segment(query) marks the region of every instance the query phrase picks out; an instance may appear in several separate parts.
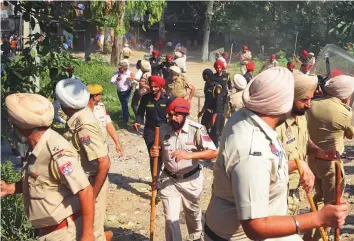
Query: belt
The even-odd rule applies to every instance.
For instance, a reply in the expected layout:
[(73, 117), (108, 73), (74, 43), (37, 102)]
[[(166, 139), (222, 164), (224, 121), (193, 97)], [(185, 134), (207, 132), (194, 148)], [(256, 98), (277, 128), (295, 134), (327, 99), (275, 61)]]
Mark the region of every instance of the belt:
[[(38, 229), (45, 234), (48, 234), (54, 231), (56, 231), (64, 228), (68, 226), (68, 222), (66, 217), (61, 223), (55, 225), (42, 228)], [(81, 215), (81, 211), (79, 211), (75, 213), (68, 217), (69, 218), (73, 221), (74, 221), (80, 217)]]
[(207, 235), (211, 240), (216, 241), (228, 241), (228, 240), (221, 237), (216, 234), (210, 229), (206, 223), (205, 222), (204, 229), (204, 230)]
[(165, 168), (164, 169), (163, 171), (169, 176), (176, 179), (181, 180), (189, 177), (200, 171), (202, 169), (200, 165), (199, 164), (196, 168), (185, 174), (176, 174), (171, 172)]

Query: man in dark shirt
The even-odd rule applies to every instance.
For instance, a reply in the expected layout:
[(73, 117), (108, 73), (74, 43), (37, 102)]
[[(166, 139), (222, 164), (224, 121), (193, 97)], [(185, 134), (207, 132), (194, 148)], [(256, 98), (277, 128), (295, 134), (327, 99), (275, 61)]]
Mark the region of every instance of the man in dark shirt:
[(243, 76), (246, 80), (248, 84), (250, 81), (253, 77), (253, 73), (255, 69), (255, 62), (250, 61), (250, 62), (246, 64), (246, 67), (247, 71)]
[(171, 66), (176, 66), (176, 65), (173, 61), (174, 58), (173, 55), (168, 54), (167, 56), (166, 54), (166, 61), (162, 62), (160, 65), (160, 70), (162, 74), (164, 79), (167, 80), (168, 80), (170, 75), (170, 71), (169, 70)]
[(155, 50), (153, 50), (152, 53), (152, 57), (150, 57), (149, 61), (151, 65), (151, 71), (152, 75), (161, 75), (160, 70), (160, 64), (161, 60), (159, 56), (159, 51)]
[[(165, 85), (165, 81), (162, 77), (158, 76), (150, 76), (148, 80), (151, 92), (145, 95), (141, 99), (140, 104), (137, 112), (136, 121), (134, 124), (135, 129), (138, 130), (143, 123), (144, 125), (144, 116), (145, 118), (145, 123), (144, 132), (143, 136), (148, 150), (148, 153), (154, 144), (155, 128), (167, 122), (167, 116), (166, 109), (168, 105), (172, 102), (173, 98), (162, 92), (161, 90)], [(150, 170), (152, 175), (153, 167), (153, 159), (150, 155)], [(160, 172), (162, 163), (159, 157), (158, 166), (158, 173)]]
[(223, 108), (222, 92), (223, 88), (220, 83), (213, 81), (213, 71), (210, 69), (205, 69), (203, 72), (203, 78), (206, 83), (204, 89), (205, 100), (204, 105), (201, 111), (198, 115), (198, 117), (202, 117), (201, 124), (205, 126), (207, 130), (208, 134), (213, 141), (217, 148), (218, 146), (218, 140), (221, 134), (220, 125), (224, 123)]

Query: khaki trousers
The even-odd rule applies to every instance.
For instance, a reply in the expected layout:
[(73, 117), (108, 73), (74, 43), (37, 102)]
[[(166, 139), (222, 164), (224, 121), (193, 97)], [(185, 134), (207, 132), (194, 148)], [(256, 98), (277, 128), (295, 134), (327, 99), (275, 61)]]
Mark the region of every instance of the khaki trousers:
[(293, 190), (289, 190), (288, 199), (287, 197), (288, 203), (288, 207), (287, 214), (293, 216), (299, 214), (300, 199), (299, 190), (300, 189), (297, 189)]
[[(309, 162), (309, 166), (315, 176), (315, 183), (314, 185), (315, 189), (314, 202), (318, 210), (322, 208), (324, 204), (326, 204), (335, 200), (335, 163), (331, 161), (327, 161), (312, 157), (309, 157), (308, 162)], [(341, 191), (343, 195), (345, 184), (345, 175), (343, 167), (343, 162), (342, 165), (342, 172)], [(315, 232), (314, 230), (314, 235), (313, 240), (315, 241), (322, 240), (319, 232), (317, 228)], [(328, 228), (327, 232), (330, 230)]]
[(242, 65), (240, 65), (240, 69), (241, 75), (244, 75), (247, 71), (246, 65), (244, 64)]
[(74, 222), (71, 218), (67, 218), (68, 226), (68, 227), (60, 229), (61, 230), (54, 231), (46, 235), (41, 236), (37, 239), (40, 241), (75, 241), (80, 240), (82, 233), (82, 217), (78, 217)]
[[(104, 226), (105, 216), (107, 206), (108, 198), (109, 184), (108, 177), (107, 177), (95, 201), (95, 206), (94, 227), (94, 233), (95, 241), (106, 241), (104, 230)], [(91, 183), (92, 183), (93, 179), (89, 178)]]
[(177, 180), (169, 176), (164, 172), (162, 172), (160, 182), (161, 180), (161, 189), (160, 194), (163, 205), (165, 218), (165, 241), (181, 241), (182, 237), (179, 220), (181, 202), (185, 216), (186, 222), (190, 240), (195, 240), (201, 238), (202, 230), (202, 224), (201, 220), (202, 216), (200, 205), (200, 201), (203, 189), (203, 175), (202, 170), (183, 180)]

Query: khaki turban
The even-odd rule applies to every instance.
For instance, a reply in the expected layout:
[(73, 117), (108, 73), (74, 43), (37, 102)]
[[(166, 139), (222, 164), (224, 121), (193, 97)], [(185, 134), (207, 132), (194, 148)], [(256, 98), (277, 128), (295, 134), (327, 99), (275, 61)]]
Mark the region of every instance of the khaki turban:
[(245, 89), (247, 85), (247, 81), (246, 80), (243, 76), (239, 74), (235, 74), (232, 81), (231, 82), (232, 87), (234, 87), (239, 90), (243, 90)]
[(327, 81), (325, 85), (325, 92), (334, 97), (336, 97), (342, 100), (347, 98), (352, 95), (352, 94), (354, 90), (354, 77), (353, 77), (346, 75), (339, 75)]
[(146, 60), (142, 60), (141, 63), (141, 68), (142, 72), (151, 72), (151, 66), (150, 62)]
[(57, 98), (62, 106), (74, 109), (81, 109), (87, 106), (89, 100), (90, 94), (86, 86), (80, 79), (76, 78), (71, 78), (69, 79), (64, 79), (58, 82), (56, 86), (55, 93)]
[(307, 93), (311, 90), (314, 92), (317, 86), (318, 80), (317, 76), (311, 76), (304, 74), (300, 72), (295, 72), (294, 75), (294, 102), (305, 98)]
[(52, 104), (49, 100), (42, 96), (37, 94), (23, 93), (15, 93), (17, 94), (12, 94), (6, 97), (5, 101), (10, 119), (14, 125), (18, 126), (21, 129), (33, 129), (39, 127), (47, 127), (51, 125), (53, 121), (54, 115), (54, 108)]
[(288, 69), (281, 67), (275, 67), (266, 70), (262, 72), (255, 77), (250, 82), (246, 87), (243, 93), (243, 100), (246, 107), (251, 110), (255, 112), (267, 115), (281, 115), (289, 112), (292, 108), (294, 97), (294, 77), (292, 73)]

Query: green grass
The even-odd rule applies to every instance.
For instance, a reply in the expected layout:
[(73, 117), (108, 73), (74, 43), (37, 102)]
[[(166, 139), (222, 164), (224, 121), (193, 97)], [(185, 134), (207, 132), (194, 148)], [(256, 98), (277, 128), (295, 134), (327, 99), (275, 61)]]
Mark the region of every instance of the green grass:
[[(94, 83), (102, 85), (103, 89), (103, 95), (102, 100), (109, 112), (112, 119), (118, 126), (122, 125), (122, 117), (121, 106), (118, 98), (116, 86), (110, 83), (111, 78), (118, 69), (101, 60), (92, 59), (90, 62), (86, 62), (82, 61), (74, 68), (74, 75), (78, 77), (83, 80), (85, 84), (89, 84)], [(128, 123), (133, 123), (135, 118), (129, 102), (130, 119)], [(130, 99), (132, 99), (132, 95)]]

